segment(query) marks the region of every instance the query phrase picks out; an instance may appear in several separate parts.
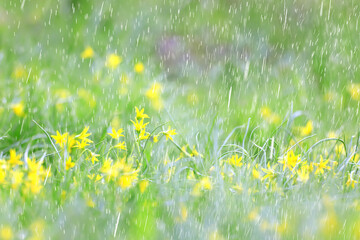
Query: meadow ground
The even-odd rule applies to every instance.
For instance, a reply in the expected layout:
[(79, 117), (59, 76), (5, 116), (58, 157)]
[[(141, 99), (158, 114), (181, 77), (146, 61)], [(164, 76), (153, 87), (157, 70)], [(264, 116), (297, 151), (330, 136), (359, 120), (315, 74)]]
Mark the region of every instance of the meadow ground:
[(348, 0), (246, 0), (123, 1), (111, 0), (5, 0), (0, 2), (0, 239), (360, 239), (359, 158), (359, 107), (360, 101), (359, 2)]

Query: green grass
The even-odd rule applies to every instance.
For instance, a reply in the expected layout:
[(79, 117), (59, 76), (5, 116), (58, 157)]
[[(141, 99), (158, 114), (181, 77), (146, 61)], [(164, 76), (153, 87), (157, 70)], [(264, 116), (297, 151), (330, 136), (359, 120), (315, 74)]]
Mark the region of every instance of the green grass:
[[(355, 1), (277, 1), (273, 0), (231, 1), (132, 1), (68, 0), (64, 1), (13, 0), (0, 2), (0, 239), (131, 239), (359, 239), (359, 178), (358, 163), (360, 87), (358, 78), (360, 61), (358, 37), (359, 4)], [(68, 133), (76, 137), (87, 125), (91, 134), (88, 138), (93, 142), (84, 148), (61, 147), (52, 135)], [(135, 107), (146, 110), (148, 139), (140, 140), (132, 122), (136, 117)], [(107, 58), (114, 53), (122, 57), (122, 62), (112, 70), (106, 67)], [(284, 169), (280, 160), (292, 151), (297, 157), (294, 165)], [(11, 149), (15, 149), (23, 166), (9, 163)], [(113, 128), (125, 130), (118, 141), (108, 135)], [(82, 59), (81, 54), (88, 45), (94, 50), (94, 57)], [(42, 163), (43, 170), (32, 171), (30, 158)], [(144, 63), (144, 72), (134, 72), (134, 65), (139, 62)], [(168, 127), (177, 131), (172, 140), (166, 138)], [(319, 170), (321, 156), (328, 161), (323, 173)], [(149, 97), (154, 83), (160, 84), (161, 90)], [(114, 165), (111, 172), (105, 169), (107, 159), (112, 159)], [(90, 151), (99, 155), (97, 163), (89, 161)], [(124, 140), (127, 150), (118, 150), (113, 147)], [(65, 166), (70, 155), (75, 165), (68, 170)], [(19, 103), (23, 104), (23, 113), (13, 109)], [(15, 179), (17, 174), (25, 174), (17, 186)], [(98, 181), (88, 178), (93, 174), (103, 178)], [(266, 178), (269, 169), (274, 169), (273, 175)], [(354, 181), (354, 188), (349, 181), (350, 176)], [(39, 191), (28, 187), (42, 187)]]

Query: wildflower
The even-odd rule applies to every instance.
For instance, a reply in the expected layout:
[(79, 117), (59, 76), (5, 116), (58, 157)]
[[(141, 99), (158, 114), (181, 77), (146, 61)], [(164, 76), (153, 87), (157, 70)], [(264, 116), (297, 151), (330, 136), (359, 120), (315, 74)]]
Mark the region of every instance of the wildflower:
[(98, 161), (97, 157), (101, 155), (94, 153), (91, 151), (90, 152), (90, 156), (89, 157), (91, 160), (92, 164), (96, 163), (94, 162), (98, 162)]
[(125, 137), (124, 136), (122, 133), (125, 131), (121, 128), (117, 130), (116, 131), (113, 127), (112, 129), (112, 132), (107, 134), (110, 135), (113, 139), (117, 139), (121, 137)]
[(12, 180), (12, 184), (11, 187), (12, 189), (16, 189), (22, 184), (23, 180), (24, 173), (22, 171), (18, 170), (15, 170), (11, 171)]
[(348, 179), (346, 183), (346, 186), (349, 187), (351, 185), (352, 188), (354, 188), (356, 183), (359, 181), (354, 180), (353, 177), (353, 173), (352, 173), (348, 175)]
[(284, 172), (286, 168), (288, 168), (292, 171), (293, 169), (300, 160), (299, 155), (295, 156), (293, 150), (291, 150), (287, 152), (286, 157), (281, 160), (277, 161), (282, 164), (283, 164), (283, 170)]
[(313, 130), (313, 123), (310, 119), (306, 124), (306, 126), (302, 127), (300, 127), (300, 132), (301, 136), (308, 136)]
[(250, 212), (248, 216), (248, 219), (251, 221), (258, 222), (256, 221), (260, 220), (259, 210), (256, 208), (255, 208), (251, 211)]
[(261, 177), (260, 173), (257, 169), (257, 167), (254, 167), (252, 171), (252, 176), (256, 179), (260, 179)]
[(13, 237), (13, 232), (11, 227), (7, 225), (5, 226), (0, 227), (0, 239), (6, 240), (10, 240), (13, 239), (14, 235)]
[(338, 158), (339, 157), (342, 155), (345, 155), (346, 154), (345, 149), (343, 144), (337, 144), (335, 147), (335, 152)]
[(163, 108), (163, 102), (160, 95), (162, 90), (162, 86), (160, 83), (154, 82), (151, 87), (146, 91), (145, 96), (151, 101), (153, 108), (154, 108), (159, 111)]
[(320, 228), (322, 232), (326, 237), (323, 239), (329, 239), (337, 233), (339, 232), (339, 228), (340, 228), (336, 213), (335, 212), (331, 210), (320, 220)]
[(30, 239), (34, 240), (37, 239), (45, 239), (44, 236), (45, 225), (45, 221), (41, 219), (39, 219), (35, 221), (30, 225), (30, 230), (32, 234), (32, 237)]
[(41, 190), (43, 187), (43, 185), (41, 184), (39, 175), (36, 173), (29, 173), (28, 177), (28, 181), (24, 184), (26, 185), (26, 190), (29, 191), (34, 194), (38, 194)]
[(185, 205), (181, 204), (180, 210), (180, 214), (182, 222), (185, 222), (188, 216), (188, 211)]
[(149, 184), (149, 181), (145, 179), (143, 181), (142, 179), (139, 183), (139, 188), (141, 193), (144, 193), (147, 188)]
[(68, 170), (74, 167), (75, 165), (74, 161), (73, 163), (71, 157), (71, 155), (66, 162), (66, 170)]
[(336, 132), (332, 131), (329, 131), (327, 135), (328, 138), (337, 138), (337, 136)]
[(241, 156), (240, 158), (237, 153), (236, 155), (234, 155), (230, 158), (227, 160), (230, 165), (237, 167), (241, 167), (243, 165), (242, 161), (243, 157)]
[(90, 198), (89, 194), (86, 194), (85, 197), (86, 205), (91, 208), (94, 208), (95, 207), (95, 203), (91, 197)]
[(137, 118), (136, 120), (135, 118), (135, 122), (131, 120), (131, 122), (132, 122), (134, 126), (136, 131), (140, 131), (145, 128), (147, 124), (148, 124), (150, 123), (145, 123), (144, 125), (143, 120), (145, 119), (141, 119), (140, 123)]
[(198, 156), (203, 157), (203, 155), (198, 152), (195, 147), (194, 145), (193, 148), (191, 151), (190, 155), (193, 157), (196, 156), (194, 157)]
[(144, 66), (142, 62), (137, 62), (139, 63), (136, 63), (134, 67), (134, 71), (137, 73), (143, 73), (144, 69)]
[(76, 141), (76, 145), (74, 147), (79, 149), (83, 149), (87, 146), (89, 145), (87, 141), (86, 140), (82, 140), (80, 143), (80, 141)]
[(329, 160), (324, 161), (323, 157), (322, 156), (321, 154), (320, 156), (320, 163), (314, 163), (314, 164), (317, 168), (315, 172), (315, 174), (320, 174), (318, 173), (322, 174), (324, 173), (324, 169), (329, 169), (327, 170), (331, 169), (329, 165), (328, 167), (327, 165), (329, 161)]
[(112, 54), (108, 55), (108, 56), (105, 64), (107, 68), (113, 69), (117, 68), (120, 63), (122, 62), (122, 58), (116, 54)]
[(51, 136), (61, 148), (63, 148), (67, 141), (68, 133), (60, 134), (59, 131), (56, 131), (56, 135), (51, 135)]
[(348, 86), (348, 90), (352, 99), (355, 100), (359, 101), (360, 99), (360, 85), (359, 83), (355, 84), (353, 83)]
[(96, 174), (93, 174), (89, 175), (91, 174), (87, 175), (87, 176), (90, 180), (94, 180), (95, 183), (101, 180), (102, 178), (102, 176), (98, 174), (94, 175)]
[(243, 186), (241, 184), (237, 184), (233, 186), (232, 185), (232, 189), (238, 192), (239, 193), (243, 192)]
[(350, 161), (356, 164), (358, 163), (360, 159), (360, 156), (357, 152), (356, 155), (355, 153), (353, 157), (351, 157)]
[(163, 134), (165, 135), (167, 141), (168, 139), (173, 140), (172, 136), (176, 135), (177, 133), (176, 134), (176, 129), (171, 129), (171, 128), (169, 125), (167, 132), (166, 130)]
[(138, 139), (141, 140), (145, 140), (149, 138), (150, 134), (149, 133), (144, 130), (146, 129), (142, 129), (140, 132)]
[(300, 170), (297, 171), (299, 181), (305, 183), (308, 181), (309, 177), (309, 173), (308, 166), (305, 166), (305, 165), (301, 167)]
[(26, 77), (27, 73), (26, 74), (26, 69), (23, 67), (25, 66), (19, 65), (17, 66), (16, 66), (12, 73), (12, 77), (16, 79), (21, 79)]
[(123, 189), (126, 189), (132, 186), (133, 184), (137, 179), (137, 172), (134, 172), (130, 174), (125, 174), (120, 177), (118, 181), (119, 186)]
[(10, 158), (8, 162), (12, 167), (19, 165), (23, 165), (23, 163), (20, 159), (22, 155), (21, 154), (17, 155), (15, 149), (10, 149)]
[(187, 103), (190, 105), (195, 105), (199, 102), (199, 98), (197, 93), (195, 92), (191, 92), (193, 93), (189, 93), (187, 96)]
[(87, 46), (83, 52), (81, 54), (81, 58), (85, 59), (89, 58), (93, 58), (94, 54), (94, 50), (89, 46)]
[(261, 115), (268, 123), (273, 124), (278, 124), (280, 121), (280, 116), (277, 114), (271, 111), (272, 110), (268, 107), (264, 106), (260, 109), (260, 113)]
[(78, 138), (86, 142), (93, 143), (91, 142), (94, 142), (89, 139), (88, 138), (91, 134), (92, 133), (88, 133), (89, 127), (90, 126), (86, 126), (83, 130), (77, 137)]
[(39, 162), (36, 162), (35, 158), (31, 159), (28, 158), (27, 161), (27, 165), (29, 172), (37, 172), (35, 173), (39, 172), (39, 171), (41, 168), (41, 164), (40, 160)]
[(199, 196), (203, 190), (212, 190), (212, 183), (209, 177), (202, 177), (199, 182), (196, 183), (193, 189), (192, 194), (192, 195), (197, 196)]
[(121, 150), (126, 150), (126, 146), (124, 141), (122, 142), (120, 142), (113, 147)]
[(151, 100), (158, 99), (160, 97), (160, 93), (161, 93), (163, 87), (162, 86), (160, 83), (154, 82), (151, 87), (147, 90), (145, 95)]
[(6, 172), (2, 169), (0, 169), (0, 185), (2, 185), (6, 183), (6, 179), (5, 181), (6, 176)]
[(18, 102), (20, 103), (13, 104), (12, 103), (11, 108), (16, 116), (21, 117), (22, 117), (26, 114), (24, 114), (24, 110), (25, 106), (24, 106), (23, 102)]
[(138, 119), (149, 118), (149, 117), (148, 115), (144, 113), (144, 109), (139, 110), (136, 106), (135, 108), (136, 112), (136, 118)]
[(276, 174), (275, 169), (277, 165), (275, 165), (272, 167), (271, 168), (269, 162), (266, 170), (266, 168), (262, 168), (262, 171), (266, 174), (262, 177), (261, 181), (262, 179), (262, 181), (268, 178), (271, 180), (274, 178), (275, 178)]

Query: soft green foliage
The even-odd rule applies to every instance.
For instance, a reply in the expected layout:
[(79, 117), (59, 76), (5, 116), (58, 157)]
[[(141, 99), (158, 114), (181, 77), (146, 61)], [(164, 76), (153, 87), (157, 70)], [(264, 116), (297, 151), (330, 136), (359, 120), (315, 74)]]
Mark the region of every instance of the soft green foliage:
[(0, 0), (0, 239), (255, 239), (360, 239), (359, 166), (359, 114), (360, 94), (359, 67), (360, 61), (358, 27), (360, 1), (267, 0), (229, 1), (216, 0), (174, 1), (62, 0), (56, 1), (34, 0)]

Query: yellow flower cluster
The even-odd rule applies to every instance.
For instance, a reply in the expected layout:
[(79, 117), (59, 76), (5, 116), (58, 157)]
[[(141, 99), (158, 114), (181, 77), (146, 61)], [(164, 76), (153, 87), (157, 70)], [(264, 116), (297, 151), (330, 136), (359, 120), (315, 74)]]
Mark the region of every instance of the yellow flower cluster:
[(33, 158), (34, 159), (27, 158), (21, 161), (22, 154), (18, 155), (14, 149), (11, 149), (9, 155), (9, 159), (0, 159), (0, 185), (4, 188), (9, 187), (14, 190), (21, 190), (25, 194), (38, 194), (44, 186), (44, 181), (51, 176), (51, 167), (45, 169), (42, 161), (37, 161)]

